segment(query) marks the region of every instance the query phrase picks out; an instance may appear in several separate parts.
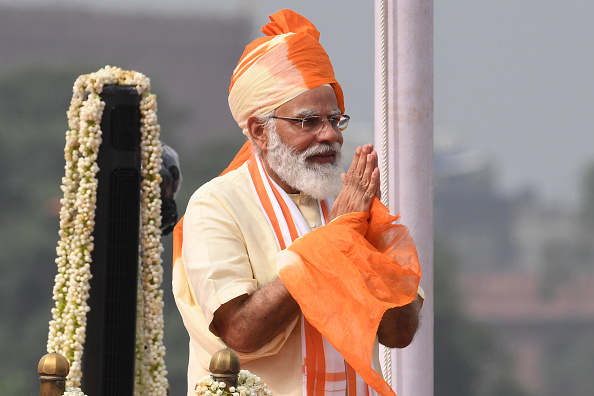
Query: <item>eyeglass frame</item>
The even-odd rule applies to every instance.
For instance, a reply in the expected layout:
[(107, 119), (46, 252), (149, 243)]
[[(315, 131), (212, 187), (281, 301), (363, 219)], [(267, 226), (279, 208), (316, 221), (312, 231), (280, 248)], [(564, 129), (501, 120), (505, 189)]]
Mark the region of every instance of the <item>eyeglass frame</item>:
[[(335, 126), (330, 122), (330, 118), (341, 117), (336, 125), (336, 126), (341, 132), (345, 130), (348, 126), (350, 120), (350, 116), (345, 114), (340, 114), (338, 115), (334, 115), (329, 118), (321, 116), (307, 116), (302, 118), (286, 117), (271, 115), (270, 118), (277, 119), (287, 120), (295, 122), (300, 122), (302, 131), (305, 132), (304, 127), (304, 120), (311, 118), (317, 118), (324, 119), (328, 121), (333, 128)], [(347, 125), (343, 128), (339, 128), (339, 124), (342, 119), (346, 119), (346, 123)], [(305, 133), (314, 133), (312, 131)], [(321, 124), (323, 126), (323, 120)], [(320, 130), (316, 131), (316, 133)]]

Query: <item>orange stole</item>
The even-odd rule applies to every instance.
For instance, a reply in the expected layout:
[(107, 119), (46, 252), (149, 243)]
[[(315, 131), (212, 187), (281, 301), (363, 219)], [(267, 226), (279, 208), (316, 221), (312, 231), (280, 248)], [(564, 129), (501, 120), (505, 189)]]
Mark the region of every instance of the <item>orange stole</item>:
[(299, 238), (287, 248), (300, 256), (302, 262), (282, 267), (278, 274), (291, 294), (299, 304), (305, 317), (341, 354), (349, 365), (373, 388), (382, 395), (395, 395), (394, 391), (372, 367), (372, 350), (381, 318), (387, 309), (408, 304), (415, 299), (421, 274), (416, 249), (406, 227), (392, 223), (398, 218), (390, 215), (386, 207), (376, 199), (372, 205), (370, 213), (357, 212), (341, 216), (330, 223)]

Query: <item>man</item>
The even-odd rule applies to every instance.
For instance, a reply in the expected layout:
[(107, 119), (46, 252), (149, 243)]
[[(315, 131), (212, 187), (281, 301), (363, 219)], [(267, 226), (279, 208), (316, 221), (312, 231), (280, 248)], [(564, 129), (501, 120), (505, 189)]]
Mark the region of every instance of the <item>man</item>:
[[(206, 374), (211, 354), (227, 345), (240, 355), (242, 367), (261, 377), (275, 395), (340, 394), (393, 393), (378, 375), (377, 341), (389, 347), (405, 347), (411, 342), (417, 327), (421, 300), (416, 294), (420, 272), (414, 246), (403, 228), (391, 224), (394, 218), (378, 208), (379, 182), (377, 156), (370, 143), (358, 148), (347, 173), (341, 175), (340, 156), (344, 130), (350, 118), (345, 114), (342, 90), (335, 79), (330, 61), (318, 41), (319, 33), (308, 20), (287, 9), (270, 16), (271, 20), (262, 30), (267, 36), (256, 40), (247, 47), (232, 77), (229, 99), (232, 114), (249, 140), (224, 175), (202, 186), (190, 199), (183, 224), (183, 244), (175, 248), (179, 258), (174, 261), (174, 295), (190, 337), (190, 359), (188, 371), (188, 395), (192, 394), (195, 383)], [(402, 255), (401, 264), (393, 258)]]

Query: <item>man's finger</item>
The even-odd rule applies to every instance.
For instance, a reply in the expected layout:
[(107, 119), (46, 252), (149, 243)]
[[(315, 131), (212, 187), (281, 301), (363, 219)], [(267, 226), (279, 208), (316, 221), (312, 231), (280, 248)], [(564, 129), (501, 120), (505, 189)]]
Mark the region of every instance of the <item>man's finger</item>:
[(362, 147), (358, 146), (360, 147), (357, 147), (352, 161), (350, 166), (349, 167), (348, 172), (352, 174), (356, 169), (357, 165), (359, 161), (359, 157), (361, 153), (362, 149)]
[(367, 165), (368, 160), (367, 158), (371, 150), (370, 144), (369, 144), (362, 146), (361, 152), (358, 159), (358, 163), (355, 172), (356, 178), (357, 176), (360, 180), (363, 176)]
[(366, 165), (362, 179), (360, 184), (365, 186), (366, 187), (368, 186), (373, 170), (377, 167), (375, 166), (374, 165), (374, 159), (372, 154), (371, 153), (367, 155), (367, 158)]
[(371, 175), (370, 181), (368, 186), (367, 193), (370, 197), (374, 197), (375, 196), (379, 198), (380, 191), (379, 186), (380, 182), (379, 181), (379, 174), (380, 176), (379, 168), (375, 167)]

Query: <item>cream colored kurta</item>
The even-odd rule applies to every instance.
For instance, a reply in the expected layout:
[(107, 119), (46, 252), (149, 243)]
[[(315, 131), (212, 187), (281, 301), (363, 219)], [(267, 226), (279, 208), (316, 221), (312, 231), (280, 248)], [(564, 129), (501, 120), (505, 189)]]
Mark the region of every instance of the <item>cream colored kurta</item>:
[[(208, 367), (212, 354), (226, 346), (215, 334), (211, 325), (214, 313), (221, 305), (243, 294), (250, 294), (277, 276), (276, 256), (279, 250), (275, 237), (260, 207), (250, 184), (247, 168), (245, 164), (239, 168), (204, 185), (194, 193), (190, 200), (184, 217), (182, 254), (184, 262), (175, 264), (173, 275), (173, 291), (175, 299), (190, 337), (190, 351), (188, 371), (188, 395), (193, 395), (194, 386), (199, 379), (209, 374)], [(298, 317), (293, 323), (261, 349), (253, 353), (240, 354), (241, 368), (260, 376), (276, 396), (301, 396), (303, 387), (300, 321)], [(291, 195), (312, 230), (322, 225), (317, 201), (302, 194)]]

